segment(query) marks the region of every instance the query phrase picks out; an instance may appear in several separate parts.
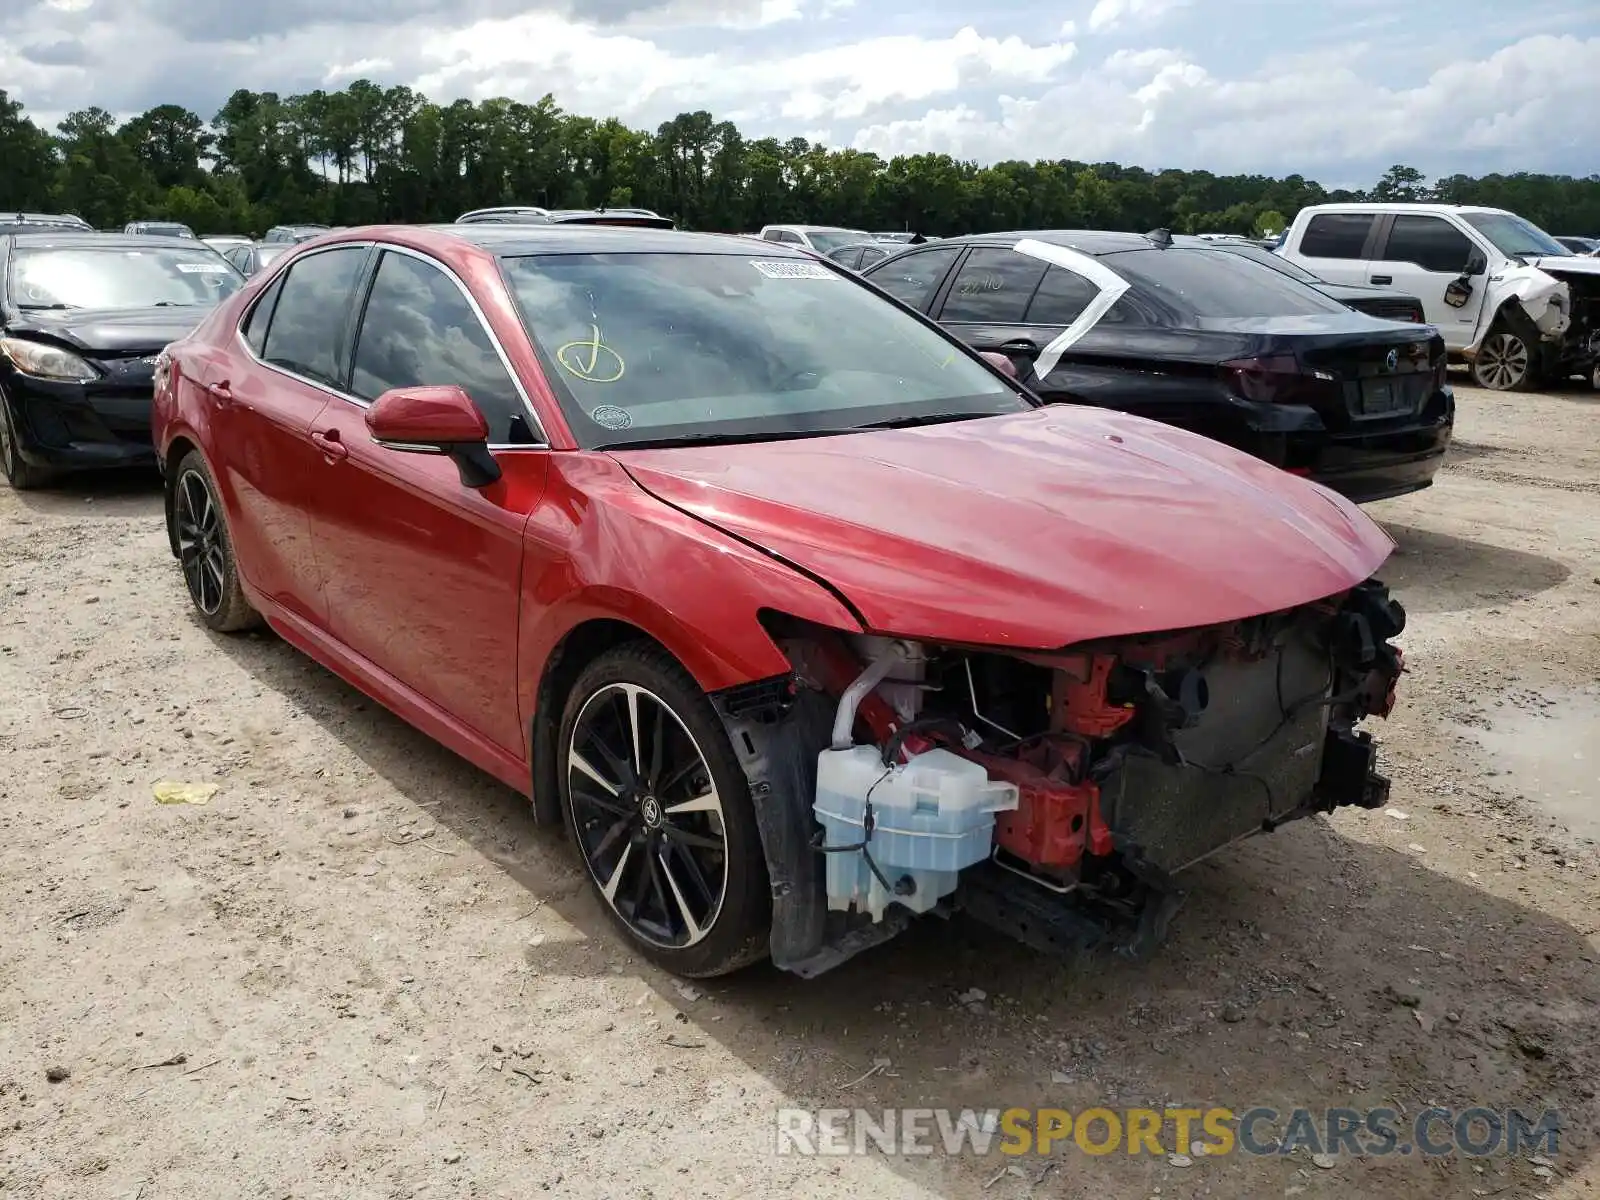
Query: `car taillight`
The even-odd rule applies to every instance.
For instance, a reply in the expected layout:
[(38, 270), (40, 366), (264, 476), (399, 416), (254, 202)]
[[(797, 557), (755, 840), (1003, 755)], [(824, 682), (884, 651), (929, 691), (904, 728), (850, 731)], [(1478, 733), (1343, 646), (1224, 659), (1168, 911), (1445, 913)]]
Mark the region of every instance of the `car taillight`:
[(1303, 367), (1293, 355), (1271, 355), (1228, 361), (1220, 364), (1219, 370), (1224, 381), (1240, 396), (1248, 400), (1271, 403), (1312, 403), (1318, 398), (1327, 395), (1329, 386), (1336, 377), (1324, 371)]

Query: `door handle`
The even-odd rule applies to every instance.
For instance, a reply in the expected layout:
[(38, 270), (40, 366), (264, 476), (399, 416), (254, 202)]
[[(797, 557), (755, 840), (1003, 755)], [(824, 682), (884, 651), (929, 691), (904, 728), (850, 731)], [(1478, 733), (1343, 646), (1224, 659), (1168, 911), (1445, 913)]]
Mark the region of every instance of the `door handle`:
[(233, 401), (233, 394), (227, 381), (205, 384), (205, 391), (220, 404), (227, 405)]
[(309, 437), (330, 463), (348, 458), (348, 448), (344, 445), (337, 429), (312, 430)]
[(997, 349), (1003, 353), (1034, 354), (1040, 350), (1038, 344), (1030, 339), (1021, 338), (1009, 340), (999, 345)]
[(1375, 285), (1391, 285), (1393, 281), (1392, 275), (1375, 275), (1371, 277), (1370, 282)]

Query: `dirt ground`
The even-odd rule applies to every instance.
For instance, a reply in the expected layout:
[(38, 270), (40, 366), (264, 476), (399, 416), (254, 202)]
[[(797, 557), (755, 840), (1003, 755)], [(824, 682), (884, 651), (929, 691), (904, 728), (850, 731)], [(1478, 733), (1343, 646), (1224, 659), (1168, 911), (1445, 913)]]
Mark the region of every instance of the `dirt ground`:
[[(621, 949), (560, 834), (536, 830), (522, 802), (270, 636), (212, 637), (193, 620), (161, 527), (158, 492), (142, 481), (80, 483), (52, 493), (0, 496), (0, 1197), (98, 1198), (851, 1196), (895, 1197), (1574, 1197), (1594, 1192), (1600, 1015), (1600, 394), (1576, 387), (1559, 395), (1504, 396), (1460, 388), (1459, 444), (1434, 490), (1372, 507), (1400, 547), (1384, 575), (1411, 612), (1401, 709), (1378, 730), (1395, 783), (1391, 811), (1306, 820), (1198, 869), (1169, 945), (1153, 964), (1049, 962), (961, 922), (933, 922), (811, 984), (768, 970), (687, 990)], [(1068, 1146), (1051, 1159), (776, 1156), (775, 1108), (791, 1106), (1155, 1106), (1192, 1106), (1560, 1108), (1565, 1128), (1553, 1159), (1251, 1158), (1090, 1157)], [(218, 784), (204, 807), (155, 803), (159, 780)]]

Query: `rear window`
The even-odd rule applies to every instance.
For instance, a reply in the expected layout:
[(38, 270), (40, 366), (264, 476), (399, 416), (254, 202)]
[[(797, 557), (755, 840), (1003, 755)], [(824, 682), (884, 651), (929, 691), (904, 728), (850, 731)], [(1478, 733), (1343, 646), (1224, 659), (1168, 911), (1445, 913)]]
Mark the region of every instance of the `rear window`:
[(1189, 317), (1225, 319), (1350, 313), (1347, 307), (1273, 269), (1233, 254), (1214, 250), (1173, 248), (1124, 251), (1101, 256), (1102, 263), (1129, 281), (1139, 297)]
[(1301, 240), (1298, 252), (1309, 257), (1352, 259), (1363, 259), (1366, 242), (1377, 216), (1370, 213), (1323, 213), (1312, 217)]

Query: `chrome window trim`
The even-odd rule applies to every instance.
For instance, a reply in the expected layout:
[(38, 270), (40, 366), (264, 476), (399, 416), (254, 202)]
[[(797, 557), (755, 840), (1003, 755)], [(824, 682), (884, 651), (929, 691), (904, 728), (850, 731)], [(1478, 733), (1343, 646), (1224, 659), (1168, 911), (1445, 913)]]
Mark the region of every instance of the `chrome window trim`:
[[(313, 256), (340, 250), (355, 249), (389, 251), (409, 256), (436, 268), (452, 281), (467, 302), (516, 390), (524, 413), (537, 440), (529, 443), (488, 443), (489, 451), (550, 450), (551, 446), (520, 377), (513, 367), (503, 346), (478, 302), (456, 272), (444, 263), (426, 253), (392, 243), (365, 240), (333, 243), (293, 257), (292, 261), (280, 264), (272, 277)], [(242, 352), (256, 365), (364, 409), (370, 409), (372, 402), (309, 378), (257, 356), (244, 337), (242, 327), (273, 282), (270, 278), (234, 324), (234, 338)], [(359, 346), (359, 331), (354, 346)]]

